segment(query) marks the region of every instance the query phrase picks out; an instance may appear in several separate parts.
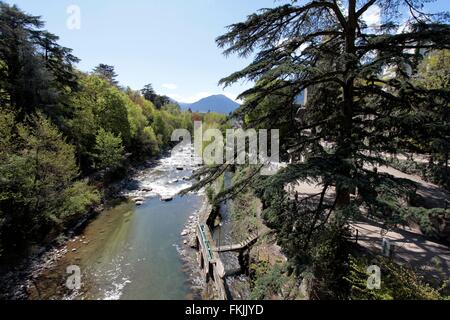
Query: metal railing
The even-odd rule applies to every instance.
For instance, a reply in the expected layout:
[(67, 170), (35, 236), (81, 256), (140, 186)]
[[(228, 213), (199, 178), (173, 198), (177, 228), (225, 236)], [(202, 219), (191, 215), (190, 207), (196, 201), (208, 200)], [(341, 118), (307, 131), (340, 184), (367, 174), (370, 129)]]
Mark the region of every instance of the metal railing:
[(213, 259), (212, 250), (209, 242), (206, 236), (205, 229), (204, 231), (205, 225), (201, 224), (199, 224), (198, 227), (200, 232), (201, 238), (202, 241), (204, 245), (208, 255), (208, 261), (214, 260)]

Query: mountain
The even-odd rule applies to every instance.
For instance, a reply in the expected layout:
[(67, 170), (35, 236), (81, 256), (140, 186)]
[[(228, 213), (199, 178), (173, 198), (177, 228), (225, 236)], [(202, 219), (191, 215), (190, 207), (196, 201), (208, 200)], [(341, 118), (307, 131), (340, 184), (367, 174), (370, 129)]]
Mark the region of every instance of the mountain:
[(213, 112), (224, 114), (228, 114), (234, 112), (240, 105), (224, 95), (214, 95), (202, 99), (194, 103), (186, 103), (178, 102), (181, 108), (185, 110), (190, 109), (194, 112), (198, 112), (202, 113)]

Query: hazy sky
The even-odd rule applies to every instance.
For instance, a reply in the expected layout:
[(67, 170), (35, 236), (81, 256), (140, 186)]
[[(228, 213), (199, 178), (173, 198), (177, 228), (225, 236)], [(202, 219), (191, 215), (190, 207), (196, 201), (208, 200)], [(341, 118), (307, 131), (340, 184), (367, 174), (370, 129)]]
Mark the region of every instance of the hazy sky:
[[(181, 102), (192, 102), (211, 94), (223, 93), (233, 98), (249, 85), (247, 84), (236, 85), (223, 91), (217, 84), (220, 79), (245, 66), (249, 61), (235, 57), (224, 57), (215, 43), (215, 39), (226, 31), (225, 27), (230, 24), (242, 21), (246, 16), (263, 7), (270, 7), (290, 1), (256, 0), (130, 0), (126, 1), (110, 0), (17, 0), (5, 2), (18, 5), (22, 9), (34, 15), (41, 15), (46, 24), (46, 29), (60, 37), (60, 44), (74, 49), (74, 54), (82, 60), (78, 67), (84, 71), (90, 71), (98, 63), (114, 64), (120, 84), (138, 89), (151, 82), (158, 93), (165, 94)], [(80, 29), (69, 29), (66, 24), (69, 17), (67, 10), (70, 5), (77, 5), (81, 11), (81, 20)], [(430, 7), (450, 11), (450, 0), (439, 0)], [(376, 10), (366, 20), (376, 21)]]

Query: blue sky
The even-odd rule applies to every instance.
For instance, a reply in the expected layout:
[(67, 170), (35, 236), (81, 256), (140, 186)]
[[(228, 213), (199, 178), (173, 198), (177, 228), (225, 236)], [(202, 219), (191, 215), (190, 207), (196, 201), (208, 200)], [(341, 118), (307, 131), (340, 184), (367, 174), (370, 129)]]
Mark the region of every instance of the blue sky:
[[(46, 29), (59, 36), (61, 44), (74, 49), (74, 54), (82, 60), (78, 67), (84, 71), (89, 71), (99, 63), (114, 64), (120, 83), (137, 90), (151, 82), (158, 93), (165, 94), (181, 102), (193, 102), (208, 95), (222, 93), (234, 98), (250, 84), (244, 83), (223, 90), (217, 83), (220, 79), (245, 66), (249, 61), (234, 56), (224, 57), (215, 43), (215, 38), (224, 33), (227, 25), (244, 20), (246, 16), (263, 7), (271, 7), (287, 1), (259, 0), (130, 0), (126, 1), (108, 0), (14, 0), (6, 3), (16, 4), (22, 9), (35, 15), (41, 15), (46, 24)], [(77, 5), (81, 11), (81, 28), (72, 30), (67, 27), (68, 14), (66, 9), (71, 5)], [(439, 0), (430, 6), (431, 9), (450, 10), (450, 0)]]

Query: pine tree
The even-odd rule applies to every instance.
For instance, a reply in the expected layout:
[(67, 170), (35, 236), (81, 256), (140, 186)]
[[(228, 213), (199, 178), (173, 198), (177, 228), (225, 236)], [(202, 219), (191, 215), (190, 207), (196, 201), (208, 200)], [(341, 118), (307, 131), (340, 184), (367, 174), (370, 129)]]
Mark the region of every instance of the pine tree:
[[(420, 51), (448, 47), (450, 43), (450, 26), (439, 22), (448, 21), (448, 15), (442, 14), (433, 16), (420, 13), (420, 3), (400, 0), (366, 1), (362, 3), (352, 0), (342, 3), (331, 0), (309, 1), (304, 5), (290, 4), (271, 9), (265, 9), (248, 17), (247, 21), (232, 25), (228, 33), (218, 38), (219, 46), (226, 47), (225, 54), (236, 53), (245, 57), (258, 50), (255, 60), (246, 68), (222, 80), (222, 84), (229, 85), (241, 79), (258, 81), (256, 86), (240, 95), (248, 100), (241, 113), (254, 115), (263, 100), (270, 96), (284, 96), (283, 105), (275, 104), (267, 109), (260, 122), (262, 126), (269, 124), (273, 129), (278, 124), (272, 120), (277, 119), (281, 108), (284, 114), (293, 114), (290, 140), (284, 144), (284, 151), (305, 156), (308, 160), (306, 164), (294, 164), (282, 173), (288, 180), (313, 178), (336, 188), (335, 208), (347, 208), (350, 204), (350, 192), (361, 184), (365, 184), (371, 174), (364, 167), (365, 163), (384, 164), (381, 153), (395, 152), (400, 138), (411, 132), (408, 128), (417, 125), (409, 116), (412, 109), (418, 108), (426, 92), (416, 88), (411, 80), (411, 70), (415, 70), (421, 57)], [(363, 15), (376, 4), (381, 10), (382, 23), (378, 26), (368, 26), (363, 19)], [(394, 19), (404, 5), (414, 13), (401, 32), (397, 32), (401, 25)], [(295, 102), (296, 97), (306, 88), (311, 96), (304, 109), (299, 109)], [(385, 72), (387, 67), (396, 75), (391, 77)]]
[(99, 76), (108, 81), (111, 85), (116, 86), (118, 86), (118, 82), (116, 79), (118, 75), (115, 71), (115, 70), (114, 66), (109, 65), (105, 64), (100, 64), (94, 68), (93, 73), (98, 76)]
[(62, 111), (58, 108), (63, 94), (69, 89), (76, 90), (76, 77), (72, 65), (79, 60), (71, 54), (71, 50), (61, 46), (57, 43), (58, 37), (42, 29), (44, 25), (40, 17), (26, 14), (17, 7), (0, 2), (0, 102), (2, 106), (10, 106), (16, 109), (20, 109), (19, 117), (22, 118), (39, 108), (49, 115), (55, 116)]
[(145, 99), (151, 102), (153, 102), (155, 99), (157, 95), (153, 88), (152, 84), (148, 84), (144, 86), (144, 87), (141, 91), (142, 94)]
[(157, 109), (160, 109), (164, 106), (171, 103), (172, 102), (170, 98), (166, 96), (162, 96), (157, 94), (153, 88), (152, 84), (147, 84), (141, 91), (142, 94), (145, 99), (153, 103)]
[[(417, 88), (412, 78), (425, 51), (450, 47), (449, 14), (427, 15), (421, 11), (422, 1), (394, 0), (371, 0), (359, 1), (315, 0), (302, 4), (297, 1), (271, 9), (263, 9), (249, 16), (246, 21), (229, 26), (229, 32), (218, 38), (217, 42), (226, 55), (237, 54), (242, 57), (255, 56), (252, 64), (220, 81), (225, 87), (243, 79), (255, 82), (255, 86), (240, 95), (246, 103), (238, 112), (244, 120), (244, 125), (268, 129), (279, 128), (283, 131), (280, 157), (285, 160), (291, 158), (293, 162), (270, 178), (258, 177), (259, 166), (247, 174), (227, 194), (232, 196), (247, 186), (256, 186), (267, 208), (266, 217), (279, 232), (279, 240), (297, 266), (309, 265), (330, 288), (337, 287), (335, 280), (342, 276), (336, 265), (345, 266), (341, 252), (345, 248), (329, 239), (341, 239), (345, 234), (350, 219), (364, 206), (384, 220), (397, 220), (401, 211), (400, 199), (404, 199), (409, 189), (407, 183), (388, 175), (379, 173), (369, 167), (385, 164), (384, 153), (394, 153), (409, 139), (417, 127), (424, 128), (427, 124), (412, 115), (433, 92)], [(320, 185), (321, 191), (317, 194), (295, 201), (285, 195), (285, 185), (302, 181)], [(232, 166), (227, 164), (202, 170), (197, 176), (210, 173), (198, 186), (212, 181)], [(367, 25), (363, 15), (373, 8), (380, 8), (381, 20), (379, 25)], [(411, 17), (402, 25), (397, 18), (403, 7), (411, 11)], [(298, 97), (306, 89), (308, 100), (303, 107), (298, 102)], [(360, 191), (358, 197), (350, 197), (356, 187)], [(330, 279), (330, 269), (334, 274), (334, 279)]]

